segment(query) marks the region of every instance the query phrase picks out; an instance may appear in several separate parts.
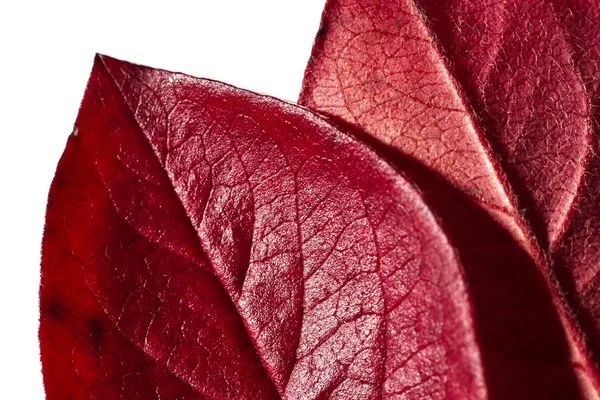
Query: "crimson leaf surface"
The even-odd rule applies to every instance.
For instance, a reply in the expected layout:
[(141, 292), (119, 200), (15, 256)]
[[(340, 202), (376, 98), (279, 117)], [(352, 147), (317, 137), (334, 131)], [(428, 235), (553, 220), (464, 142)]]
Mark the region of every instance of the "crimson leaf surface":
[(470, 306), (460, 266), (447, 238), (416, 191), (399, 174), (365, 146), (306, 109), (219, 83), (97, 56), (72, 135), (62, 156), (50, 191), (42, 258), (40, 343), (47, 399), (316, 399), (383, 398), (486, 399), (487, 395)]

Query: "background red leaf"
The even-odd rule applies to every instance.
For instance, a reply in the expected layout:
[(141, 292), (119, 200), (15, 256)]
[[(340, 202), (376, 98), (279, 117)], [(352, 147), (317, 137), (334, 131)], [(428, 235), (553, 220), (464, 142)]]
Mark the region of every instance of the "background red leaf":
[(372, 152), (304, 109), (217, 83), (101, 57), (96, 60), (76, 124), (76, 134), (70, 138), (51, 187), (43, 246), (40, 337), (47, 398), (162, 398), (374, 398), (380, 397), (487, 398), (461, 270), (446, 238), (418, 195), (404, 180)]
[[(565, 4), (528, 1), (491, 2), (476, 4), (461, 0), (436, 2), (420, 1), (433, 33), (438, 37), (442, 52), (447, 56), (453, 72), (478, 116), (480, 124), (503, 167), (540, 244), (547, 248), (559, 240), (566, 227), (588, 163), (591, 140), (591, 114), (589, 98), (573, 54), (574, 47), (566, 32), (570, 26), (560, 19), (571, 12)], [(594, 47), (598, 40), (587, 43), (586, 47)]]
[[(584, 275), (588, 285), (596, 274), (596, 215), (594, 178), (585, 178), (585, 172), (594, 172), (592, 149), (594, 122), (594, 101), (589, 101), (598, 52), (597, 6), (535, 2), (402, 1), (398, 2), (339, 0), (328, 2), (307, 70), (300, 102), (328, 114), (340, 124), (349, 125), (404, 169), (419, 186), (462, 256), (474, 300), (478, 326), (484, 345), (483, 356), (492, 397), (555, 398), (569, 384), (550, 389), (546, 367), (515, 370), (529, 362), (553, 357), (560, 376), (570, 381), (568, 369), (583, 370), (584, 388), (593, 387), (597, 378), (570, 315), (566, 311), (543, 252), (559, 249), (563, 268), (558, 268), (564, 288), (572, 288), (571, 273)], [(597, 291), (587, 286), (583, 303), (586, 308), (595, 308)], [(596, 336), (595, 321), (586, 324), (588, 313), (577, 313), (589, 336)], [(502, 355), (518, 353), (516, 349), (529, 348), (527, 360)], [(562, 319), (569, 331), (566, 344), (558, 319)], [(521, 243), (529, 254), (524, 254), (517, 243)], [(485, 212), (474, 211), (479, 204)]]
[(580, 323), (596, 360), (600, 351), (600, 296), (598, 274), (600, 267), (600, 218), (598, 212), (600, 185), (600, 163), (598, 158), (600, 42), (600, 7), (596, 1), (557, 1), (543, 2), (511, 2), (474, 5), (464, 1), (421, 2), (453, 68), (488, 132), (488, 136), (504, 162), (514, 188), (535, 233), (553, 261), (555, 270)]

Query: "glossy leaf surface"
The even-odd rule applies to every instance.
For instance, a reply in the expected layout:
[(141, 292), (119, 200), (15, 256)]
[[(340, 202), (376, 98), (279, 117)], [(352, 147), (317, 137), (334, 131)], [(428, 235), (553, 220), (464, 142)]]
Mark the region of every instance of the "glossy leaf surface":
[(73, 134), (58, 167), (50, 193), (42, 259), (40, 339), (47, 399), (229, 399), (309, 399), (388, 398), (487, 399), (470, 307), (460, 266), (447, 239), (415, 190), (394, 170), (363, 145), (305, 109), (215, 82), (143, 67), (100, 56), (96, 59)]

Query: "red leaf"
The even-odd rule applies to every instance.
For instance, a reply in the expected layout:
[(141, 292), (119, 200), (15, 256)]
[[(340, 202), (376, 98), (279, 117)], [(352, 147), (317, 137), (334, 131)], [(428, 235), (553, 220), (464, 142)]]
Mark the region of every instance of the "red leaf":
[[(554, 262), (554, 268), (583, 328), (596, 362), (600, 354), (600, 296), (598, 274), (600, 270), (600, 216), (598, 209), (600, 190), (598, 147), (600, 91), (599, 85), (600, 59), (600, 5), (596, 2), (555, 0), (547, 3), (488, 4), (482, 19), (481, 8), (470, 6), (461, 1), (423, 2), (444, 48), (483, 122), (501, 158), (538, 239)], [(490, 29), (492, 20), (502, 20), (495, 29)], [(476, 27), (470, 24), (475, 19), (479, 20)], [(515, 82), (512, 87), (502, 82)], [(460, 50), (469, 51), (469, 58)], [(475, 42), (483, 43), (471, 49)]]
[(571, 206), (569, 223), (560, 239), (553, 243), (551, 255), (555, 260), (555, 268), (575, 309), (597, 362), (600, 358), (600, 209), (600, 121), (600, 5), (592, 1), (557, 2), (556, 9), (561, 11), (560, 19), (573, 54), (573, 60), (580, 78), (585, 87), (590, 109), (589, 128), (591, 135), (587, 152), (588, 157), (584, 176), (577, 189), (578, 193)]
[(483, 399), (487, 397), (461, 270), (445, 236), (415, 191), (374, 153), (305, 109), (218, 83), (99, 57), (95, 63), (74, 130), (61, 160), (50, 192), (43, 245), (40, 338), (47, 399), (84, 398), (170, 399), (233, 398), (237, 399), (414, 398)]
[[(507, 171), (513, 171), (511, 179), (537, 236), (554, 262), (555, 269), (587, 337), (588, 342), (597, 362), (600, 354), (600, 292), (599, 288), (600, 254), (600, 165), (598, 140), (600, 116), (598, 109), (600, 102), (600, 7), (597, 2), (556, 0), (548, 3), (522, 4), (519, 20), (512, 4), (495, 4), (487, 8), (488, 18), (480, 19), (478, 28), (469, 30), (470, 39), (465, 40), (464, 29), (477, 12), (456, 2), (431, 4), (427, 9), (442, 42), (455, 67), (483, 118), (496, 123), (486, 124), (501, 156), (505, 159)], [(504, 56), (493, 60), (498, 69), (495, 74), (485, 73), (472, 61), (477, 59), (484, 66), (490, 66), (489, 47), (484, 45), (468, 58), (461, 55), (459, 49), (474, 41), (485, 43), (482, 36), (494, 36), (487, 27), (492, 15), (507, 14), (505, 26), (495, 34), (500, 40), (496, 41)], [(513, 122), (517, 113), (511, 102), (476, 88), (485, 87), (507, 89), (498, 83), (520, 70), (516, 93), (526, 92), (526, 96), (515, 96), (524, 117), (520, 123)], [(519, 146), (511, 146), (510, 141), (517, 135), (523, 139)]]
[[(483, 345), (482, 354), (491, 396), (502, 398), (572, 398), (574, 369), (585, 391), (598, 389), (597, 377), (579, 333), (563, 303), (544, 253), (559, 260), (554, 266), (572, 303), (585, 309), (576, 315), (597, 354), (600, 349), (600, 295), (596, 278), (600, 263), (600, 216), (597, 208), (600, 185), (597, 158), (591, 156), (597, 131), (598, 75), (600, 64), (599, 5), (556, 1), (474, 2), (459, 0), (430, 1), (330, 0), (327, 5), (306, 74), (300, 102), (332, 116), (341, 124), (372, 136), (369, 141), (407, 171), (424, 192), (427, 202), (443, 220), (443, 227), (460, 252), (474, 300), (476, 320)], [(516, 356), (521, 348), (529, 349), (527, 356)], [(565, 340), (558, 318), (569, 332)], [(472, 213), (478, 203), (486, 213)], [(522, 254), (519, 244), (530, 254)], [(516, 241), (506, 237), (505, 229)]]
[(573, 61), (573, 48), (565, 33), (566, 25), (559, 20), (568, 10), (563, 6), (556, 7), (549, 2), (491, 2), (475, 4), (460, 0), (420, 1), (430, 22), (430, 27), (440, 40), (441, 47), (453, 66), (454, 73), (480, 119), (480, 124), (500, 160), (539, 241), (544, 247), (551, 246), (558, 240), (569, 222), (570, 213), (585, 171), (591, 139), (590, 128), (590, 108), (585, 86)]
[[(453, 1), (424, 4), (445, 49), (473, 102), (490, 132), (489, 136), (502, 158), (534, 231), (554, 262), (555, 269), (587, 337), (588, 342), (597, 362), (600, 354), (600, 292), (599, 288), (600, 254), (600, 215), (597, 207), (600, 202), (600, 163), (598, 155), (600, 88), (600, 7), (597, 2), (556, 0), (548, 3), (519, 4), (521, 11), (517, 13), (513, 4), (490, 4), (483, 19), (479, 13), (477, 29), (464, 29), (478, 13), (476, 9)], [(495, 31), (489, 29), (489, 21), (502, 13), (504, 24)], [(490, 58), (489, 42), (501, 49), (503, 57)], [(472, 42), (489, 43), (473, 51), (467, 47)], [(502, 81), (517, 81), (516, 88), (503, 86)], [(465, 57), (460, 48), (470, 51), (471, 57)], [(481, 70), (490, 67), (493, 60), (493, 73)], [(498, 38), (490, 42), (484, 36)], [(520, 144), (515, 142), (514, 137), (521, 137)], [(519, 113), (526, 118), (518, 118)]]
[(600, 163), (598, 155), (600, 88), (600, 6), (597, 2), (555, 0), (548, 2), (493, 3), (477, 6), (461, 1), (422, 2), (446, 54), (452, 62), (456, 74), (488, 131), (487, 135), (497, 150), (537, 238), (553, 261), (555, 270), (584, 331), (596, 363), (600, 360), (600, 292), (599, 288), (600, 254)]

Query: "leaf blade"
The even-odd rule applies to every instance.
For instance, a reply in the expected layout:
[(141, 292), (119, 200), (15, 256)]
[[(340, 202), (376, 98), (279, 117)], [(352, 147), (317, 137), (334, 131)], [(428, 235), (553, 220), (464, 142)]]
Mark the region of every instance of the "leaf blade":
[[(89, 149), (73, 166), (95, 171), (97, 190), (82, 195), (92, 196), (84, 203), (110, 211), (118, 223), (102, 214), (94, 218), (82, 212), (66, 229), (78, 233), (70, 250), (81, 262), (89, 292), (123, 336), (146, 351), (156, 364), (188, 383), (195, 393), (206, 397), (311, 398), (359, 395), (367, 398), (404, 393), (486, 398), (468, 301), (458, 263), (439, 226), (410, 185), (369, 150), (306, 110), (215, 82), (138, 66), (105, 57), (97, 60), (77, 123), (79, 134), (70, 140), (75, 147)], [(53, 186), (48, 207), (70, 210), (69, 196), (56, 197), (63, 189)], [(42, 266), (44, 276), (51, 273), (55, 260), (48, 256)], [(42, 334), (56, 324), (42, 314)], [(53, 356), (43, 351), (44, 372), (50, 368)], [(58, 290), (50, 277), (41, 284), (51, 292)], [(72, 188), (74, 197), (85, 187), (80, 179)], [(56, 385), (47, 375), (46, 387)]]

